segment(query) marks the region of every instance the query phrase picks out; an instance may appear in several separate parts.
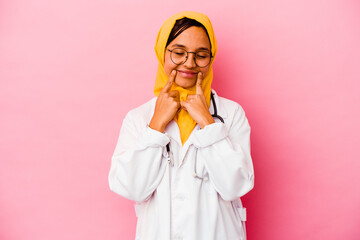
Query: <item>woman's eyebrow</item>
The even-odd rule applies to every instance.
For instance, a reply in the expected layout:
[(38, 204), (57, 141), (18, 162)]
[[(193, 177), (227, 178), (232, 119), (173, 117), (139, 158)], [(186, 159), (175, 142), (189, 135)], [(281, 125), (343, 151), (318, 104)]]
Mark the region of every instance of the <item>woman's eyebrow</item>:
[[(172, 47), (175, 47), (186, 48), (186, 46), (179, 44), (173, 44)], [(195, 50), (199, 51), (197, 50), (202, 50), (211, 51), (207, 48), (205, 47), (201, 47)]]
[(173, 44), (172, 47), (174, 47), (187, 48), (183, 45), (179, 44)]
[(202, 47), (197, 49), (198, 50), (203, 50), (210, 51), (208, 48)]

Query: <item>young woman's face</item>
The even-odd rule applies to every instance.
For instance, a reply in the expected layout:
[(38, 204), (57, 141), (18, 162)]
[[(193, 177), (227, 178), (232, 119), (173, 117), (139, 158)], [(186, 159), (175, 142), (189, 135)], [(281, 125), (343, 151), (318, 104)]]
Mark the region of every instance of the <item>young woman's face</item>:
[(165, 56), (164, 69), (167, 76), (170, 76), (171, 71), (175, 69), (177, 72), (175, 80), (175, 84), (181, 87), (185, 88), (189, 88), (195, 85), (197, 80), (197, 73), (202, 72), (204, 79), (209, 71), (209, 65), (201, 68), (197, 66), (194, 60), (194, 53), (188, 53), (188, 58), (184, 64), (177, 65), (171, 60), (170, 55), (171, 52), (167, 50), (173, 50), (174, 48), (178, 48), (183, 49), (189, 52), (205, 51), (207, 50), (210, 54), (210, 44), (209, 39), (204, 29), (201, 27), (192, 26), (184, 31), (178, 36), (169, 44), (165, 50)]

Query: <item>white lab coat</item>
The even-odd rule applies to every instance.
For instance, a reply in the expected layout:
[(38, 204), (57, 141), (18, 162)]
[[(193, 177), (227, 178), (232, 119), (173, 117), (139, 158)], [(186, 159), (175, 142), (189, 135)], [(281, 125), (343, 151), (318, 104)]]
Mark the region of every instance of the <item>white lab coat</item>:
[[(215, 118), (216, 123), (209, 125), (202, 129), (197, 125), (184, 145), (182, 146), (178, 127), (175, 121), (170, 122), (163, 133), (151, 129), (148, 125), (154, 113), (156, 98), (129, 112), (123, 122), (119, 138), (112, 160), (109, 176), (110, 189), (121, 196), (136, 201), (135, 210), (138, 218), (136, 234), (136, 240), (173, 240), (177, 239), (190, 240), (235, 240), (246, 239), (245, 227), (246, 213), (239, 198), (251, 190), (254, 185), (254, 173), (252, 161), (250, 154), (250, 128), (241, 105), (227, 99), (219, 97), (215, 94), (215, 101), (217, 106), (218, 114), (223, 117), (225, 124)], [(175, 161), (174, 166), (169, 166), (169, 156), (166, 146), (169, 142)], [(193, 176), (194, 166), (197, 173), (202, 179)], [(209, 109), (213, 114), (212, 103)]]

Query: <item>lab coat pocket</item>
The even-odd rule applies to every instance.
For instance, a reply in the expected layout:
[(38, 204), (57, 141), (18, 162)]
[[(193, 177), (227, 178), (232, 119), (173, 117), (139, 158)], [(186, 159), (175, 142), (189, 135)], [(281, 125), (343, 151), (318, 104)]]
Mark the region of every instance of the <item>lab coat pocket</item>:
[(246, 208), (243, 207), (240, 199), (233, 201), (233, 204), (236, 216), (240, 225), (241, 229), (241, 234), (240, 232), (241, 238), (239, 239), (243, 240), (246, 240), (246, 227), (245, 223), (247, 219)]

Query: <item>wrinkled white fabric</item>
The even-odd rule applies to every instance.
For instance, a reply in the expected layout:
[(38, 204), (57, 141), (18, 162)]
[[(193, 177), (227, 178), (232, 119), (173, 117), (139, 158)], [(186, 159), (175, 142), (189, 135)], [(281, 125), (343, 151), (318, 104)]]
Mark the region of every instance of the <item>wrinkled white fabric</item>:
[[(235, 240), (246, 239), (245, 229), (246, 211), (239, 198), (251, 190), (254, 185), (254, 173), (250, 150), (250, 127), (242, 107), (234, 102), (214, 95), (218, 113), (224, 119), (225, 124), (215, 118), (216, 123), (209, 125), (202, 129), (197, 125), (184, 145), (182, 146), (178, 127), (175, 121), (169, 122), (164, 134), (147, 127), (153, 115), (156, 98), (129, 112), (123, 122), (119, 138), (112, 160), (109, 176), (110, 189), (121, 196), (136, 201), (135, 208), (138, 219), (136, 234), (136, 240), (167, 240), (171, 239), (196, 240)], [(169, 156), (165, 146), (169, 143), (175, 161), (174, 166), (169, 166)], [(193, 176), (194, 168), (196, 172), (202, 179)], [(212, 103), (209, 110), (213, 114)]]

